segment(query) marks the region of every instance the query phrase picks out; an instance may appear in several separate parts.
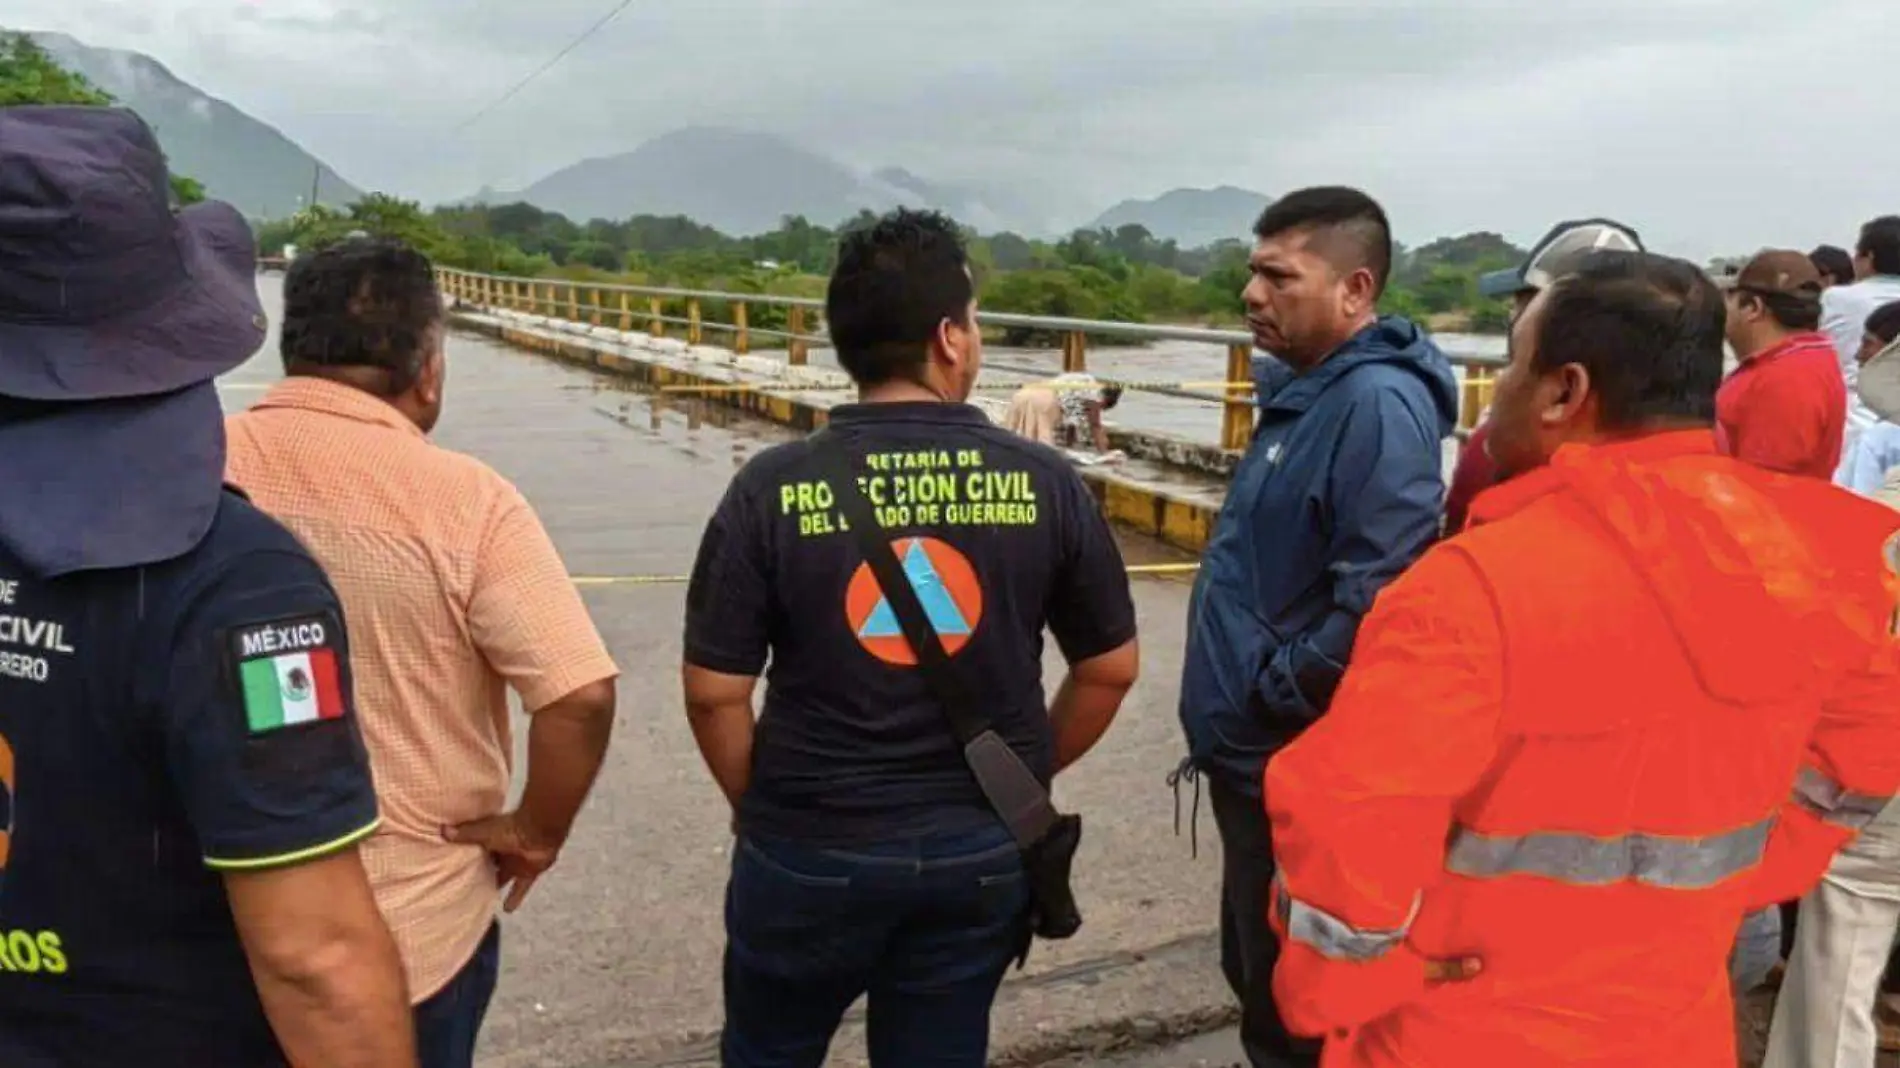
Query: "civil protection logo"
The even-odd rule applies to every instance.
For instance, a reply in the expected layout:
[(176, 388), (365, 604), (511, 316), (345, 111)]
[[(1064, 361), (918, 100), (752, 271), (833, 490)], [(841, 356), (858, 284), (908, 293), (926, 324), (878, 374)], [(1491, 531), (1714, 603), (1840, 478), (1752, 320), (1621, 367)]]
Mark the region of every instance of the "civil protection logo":
[[(983, 594), (973, 566), (963, 554), (945, 542), (928, 536), (897, 541), (894, 548), (903, 564), (903, 570), (948, 654), (955, 655), (967, 644), (980, 623), (983, 610)], [(917, 661), (891, 607), (881, 591), (868, 564), (860, 564), (846, 589), (845, 610), (853, 634), (865, 650), (883, 662), (897, 666), (915, 666)]]

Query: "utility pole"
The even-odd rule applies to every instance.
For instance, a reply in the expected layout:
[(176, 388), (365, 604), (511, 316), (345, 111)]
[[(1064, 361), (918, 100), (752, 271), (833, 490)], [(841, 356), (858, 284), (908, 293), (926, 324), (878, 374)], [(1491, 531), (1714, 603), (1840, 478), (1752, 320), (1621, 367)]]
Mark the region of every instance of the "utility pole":
[(318, 198), (320, 190), (321, 174), (321, 164), (313, 162), (313, 180), (311, 197), (309, 202), (313, 210), (318, 202)]

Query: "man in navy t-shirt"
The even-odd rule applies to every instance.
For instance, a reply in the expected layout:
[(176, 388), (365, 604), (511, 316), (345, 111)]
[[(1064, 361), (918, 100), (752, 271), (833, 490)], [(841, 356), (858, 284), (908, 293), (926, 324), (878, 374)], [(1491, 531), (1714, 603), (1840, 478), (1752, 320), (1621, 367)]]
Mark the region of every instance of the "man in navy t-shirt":
[[(762, 452), (736, 476), (705, 534), (688, 593), (684, 678), (690, 722), (712, 772), (735, 809), (738, 838), (727, 900), (725, 1066), (819, 1066), (846, 1008), (869, 993), (869, 1059), (876, 1068), (980, 1068), (985, 1062), (990, 1007), (1009, 962), (1023, 950), (1030, 904), (1019, 847), (976, 783), (957, 738), (844, 518), (821, 448), (840, 448), (955, 670), (976, 693), (995, 730), (1042, 782), (1088, 753), (1109, 726), (1138, 671), (1135, 619), (1125, 567), (1092, 495), (1059, 453), (995, 426), (966, 400), (982, 361), (972, 282), (956, 226), (936, 214), (896, 213), (843, 239), (826, 315), (841, 364), (859, 385), (860, 403), (832, 410), (824, 446), (810, 440)], [(1045, 626), (1072, 668), (1052, 701), (1042, 685)], [(766, 698), (755, 727), (752, 693), (770, 661)]]
[(118, 108), (0, 108), (0, 310), (0, 449), (7, 485), (0, 497), (0, 1064), (10, 1068), (89, 1068), (131, 1064), (256, 1068), (291, 1063), (328, 1068), (414, 1068), (413, 1035), (395, 946), (375, 907), (355, 845), (377, 824), (375, 796), (351, 703), (348, 637), (328, 579), (291, 535), (222, 484), (223, 430), (214, 377), (249, 358), (265, 336), (254, 284), (253, 240), (240, 215), (222, 203), (171, 210), (166, 165), (148, 127)]

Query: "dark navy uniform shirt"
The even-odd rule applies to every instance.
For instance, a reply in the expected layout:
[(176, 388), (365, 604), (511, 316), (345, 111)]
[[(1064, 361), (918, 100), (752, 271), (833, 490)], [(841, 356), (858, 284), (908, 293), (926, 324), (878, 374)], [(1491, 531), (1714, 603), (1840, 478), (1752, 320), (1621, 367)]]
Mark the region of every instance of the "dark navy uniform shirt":
[[(994, 820), (938, 702), (933, 698), (827, 486), (809, 440), (762, 452), (737, 475), (706, 531), (688, 594), (684, 652), (688, 663), (727, 675), (759, 675), (770, 663), (749, 791), (739, 807), (740, 832), (826, 844), (850, 844), (969, 829)], [(841, 439), (931, 621), (1002, 735), (1046, 781), (1052, 770), (1052, 735), (1043, 683), (1043, 631), (1047, 626), (1070, 663), (1104, 655), (1136, 637), (1129, 581), (1117, 547), (1089, 489), (1059, 453), (998, 428), (974, 407), (936, 403), (851, 405), (832, 411), (829, 432)]]
[(195, 551), (163, 564), (38, 580), (0, 548), (0, 884), (0, 1065), (16, 1068), (146, 1065), (253, 1068), (282, 1063), (234, 927), (220, 874), (286, 865), (342, 848), (372, 832), (378, 815), (367, 760), (351, 707), (347, 643), (338, 599), (322, 571), (288, 532), (235, 494), (227, 493), (212, 528)]

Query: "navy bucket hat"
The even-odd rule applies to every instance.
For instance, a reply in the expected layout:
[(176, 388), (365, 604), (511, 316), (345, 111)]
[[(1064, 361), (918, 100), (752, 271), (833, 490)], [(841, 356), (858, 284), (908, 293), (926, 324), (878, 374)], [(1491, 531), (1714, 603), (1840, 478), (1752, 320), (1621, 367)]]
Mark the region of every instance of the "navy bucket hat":
[(94, 107), (29, 106), (0, 108), (0, 395), (33, 400), (85, 401), (156, 395), (208, 381), (246, 361), (263, 345), (267, 326), (255, 288), (255, 242), (242, 215), (226, 204), (209, 202), (174, 211), (170, 204), (168, 167), (151, 129), (129, 109)]
[(130, 567), (172, 559), (195, 548), (215, 520), (223, 493), (224, 433), (214, 378), (251, 358), (264, 341), (267, 326), (256, 289), (254, 240), (244, 219), (230, 206), (211, 202), (173, 211), (165, 159), (150, 128), (132, 112), (116, 107), (0, 107), (0, 454), (7, 458), (11, 488), (0, 499), (0, 545), (36, 573), (48, 577), (89, 569)]

